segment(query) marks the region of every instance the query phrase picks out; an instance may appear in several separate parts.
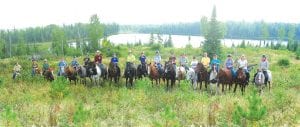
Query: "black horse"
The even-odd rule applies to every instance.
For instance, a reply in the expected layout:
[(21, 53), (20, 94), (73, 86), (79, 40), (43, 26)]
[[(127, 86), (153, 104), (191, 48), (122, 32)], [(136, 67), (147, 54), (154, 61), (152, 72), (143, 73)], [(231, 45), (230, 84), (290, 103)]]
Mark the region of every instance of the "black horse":
[[(165, 71), (166, 69), (165, 74), (165, 79), (167, 83), (167, 90), (171, 89), (170, 88), (172, 89), (175, 84), (176, 78), (176, 69), (175, 69), (173, 64), (170, 62), (165, 62)], [(170, 85), (169, 83), (170, 81)]]
[(120, 69), (117, 65), (117, 64), (110, 62), (108, 70), (108, 79), (111, 81), (115, 80), (114, 81), (116, 84), (119, 80), (120, 74)]
[(142, 79), (142, 78), (147, 76), (148, 74), (148, 68), (146, 64), (139, 64), (137, 68), (137, 77), (138, 79)]
[[(126, 87), (128, 88), (132, 88), (133, 86), (133, 79), (135, 78), (136, 74), (136, 69), (133, 64), (133, 63), (128, 62), (127, 61), (125, 70), (124, 74), (126, 81)], [(129, 85), (128, 83), (129, 81)]]

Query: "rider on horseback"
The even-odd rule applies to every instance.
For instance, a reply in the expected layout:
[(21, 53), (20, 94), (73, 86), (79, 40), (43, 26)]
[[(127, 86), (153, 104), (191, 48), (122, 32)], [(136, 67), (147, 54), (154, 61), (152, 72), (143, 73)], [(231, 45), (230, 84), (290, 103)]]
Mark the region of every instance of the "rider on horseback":
[(204, 52), (204, 56), (202, 57), (201, 62), (204, 66), (206, 68), (208, 68), (209, 67), (210, 59), (207, 55), (207, 52)]
[(198, 62), (198, 61), (194, 55), (193, 58), (191, 62), (191, 67), (194, 71), (196, 69)]
[(90, 61), (90, 58), (88, 54), (87, 54), (85, 58), (83, 59), (84, 63), (84, 66), (87, 66)]
[(59, 76), (63, 76), (64, 72), (64, 68), (67, 67), (67, 64), (65, 60), (63, 59), (65, 58), (62, 58), (58, 65), (59, 67), (58, 77)]
[(45, 59), (43, 64), (43, 68), (42, 66), (43, 74), (42, 72), (43, 76), (48, 69), (49, 69), (49, 65), (47, 61), (47, 59)]
[(189, 69), (187, 65), (188, 61), (186, 55), (184, 54), (182, 54), (179, 60), (181, 66), (182, 66), (186, 69), (184, 70), (188, 70)]
[[(134, 62), (136, 59), (134, 55), (133, 55), (131, 50), (129, 50), (129, 55), (127, 57), (126, 62), (126, 66), (125, 70), (128, 70), (130, 68), (135, 68), (134, 63)], [(125, 76), (125, 72), (124, 70), (124, 74)]]
[[(174, 70), (176, 70), (176, 57), (173, 50), (172, 52), (171, 50), (171, 56), (169, 58), (169, 62), (173, 64)], [(167, 71), (167, 70), (166, 69), (166, 71)]]
[(225, 67), (230, 70), (233, 78), (237, 77), (236, 76), (236, 74), (235, 74), (233, 66), (234, 62), (232, 58), (231, 54), (228, 54), (227, 58), (225, 62)]
[(214, 64), (216, 66), (216, 70), (218, 73), (219, 69), (220, 61), (217, 57), (217, 54), (215, 54), (214, 53), (213, 58), (210, 64), (211, 68), (211, 72), (213, 69)]
[(97, 49), (96, 54), (94, 57), (94, 61), (101, 69), (102, 65), (102, 56), (103, 56), (101, 52), (98, 50)]
[(161, 66), (162, 68), (161, 63), (161, 57), (158, 50), (157, 49), (156, 54), (154, 57), (154, 62), (156, 65), (158, 72), (161, 72), (162, 69)]
[(267, 72), (269, 67), (269, 63), (267, 59), (266, 55), (262, 55), (262, 58), (260, 64), (260, 69), (262, 70), (265, 77), (265, 82), (264, 82), (266, 85), (269, 77), (268, 74), (268, 72)]
[(240, 59), (237, 61), (238, 65), (238, 68), (242, 68), (244, 71), (246, 75), (246, 80), (248, 84), (249, 81), (249, 76), (250, 78), (249, 72), (247, 67), (248, 65), (247, 58), (246, 60), (245, 55), (242, 55)]
[[(112, 59), (111, 57), (111, 61), (110, 62), (114, 64), (117, 68), (120, 73), (120, 69), (118, 65), (118, 59), (116, 55), (116, 53), (114, 53)], [(119, 75), (120, 77), (120, 74)]]
[(38, 65), (36, 60), (34, 58), (32, 61), (32, 76), (34, 76), (38, 68)]
[(13, 70), (13, 79), (15, 79), (17, 75), (19, 75), (22, 67), (20, 66), (18, 62), (17, 62), (14, 67)]
[(71, 60), (71, 65), (76, 71), (78, 66), (79, 68), (79, 64), (77, 60), (76, 56), (74, 56), (72, 62)]
[(146, 57), (144, 53), (145, 52), (142, 52), (140, 57), (139, 58), (140, 61), (142, 66), (145, 67), (146, 67)]

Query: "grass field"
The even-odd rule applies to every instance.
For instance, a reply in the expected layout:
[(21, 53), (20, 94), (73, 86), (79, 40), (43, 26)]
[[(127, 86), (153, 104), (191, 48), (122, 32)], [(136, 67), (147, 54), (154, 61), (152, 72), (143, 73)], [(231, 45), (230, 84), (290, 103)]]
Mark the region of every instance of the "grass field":
[[(165, 83), (158, 86), (152, 86), (148, 79), (135, 81), (135, 87), (132, 89), (125, 88), (123, 79), (119, 84), (110, 84), (108, 81), (103, 83), (105, 87), (87, 87), (80, 84), (78, 85), (71, 84), (64, 79), (58, 78), (52, 83), (46, 81), (41, 77), (30, 77), (30, 61), (23, 57), (3, 59), (0, 60), (0, 126), (76, 126), (184, 126), (286, 126), (300, 126), (300, 65), (300, 61), (295, 59), (295, 54), (284, 50), (278, 50), (249, 48), (243, 49), (238, 48), (236, 49), (224, 49), (224, 54), (233, 53), (235, 58), (242, 54), (246, 55), (250, 64), (258, 64), (263, 53), (269, 56), (270, 66), (273, 76), (272, 91), (267, 90), (260, 96), (252, 92), (256, 89), (253, 85), (249, 85), (246, 89), (246, 94), (242, 95), (240, 91), (236, 93), (230, 92), (220, 95), (210, 95), (206, 90), (193, 90), (187, 82), (182, 83), (170, 92), (165, 92)], [(167, 58), (172, 49), (177, 56), (182, 53), (187, 53), (190, 59), (194, 54), (199, 60), (202, 53), (200, 49), (175, 49), (168, 48), (160, 50), (163, 58)], [(22, 76), (14, 82), (11, 78), (13, 65), (17, 60), (23, 66)], [(155, 52), (149, 48), (140, 46), (131, 48), (136, 55), (143, 51), (152, 59)], [(57, 70), (57, 65), (60, 57), (47, 57), (50, 62), (50, 66)], [(127, 47), (123, 47), (119, 52), (121, 53), (120, 63), (124, 63), (127, 52)], [(281, 59), (289, 59), (291, 65), (282, 67), (276, 63)], [(253, 97), (261, 98), (261, 103), (257, 103), (258, 108), (255, 110), (251, 105)], [(236, 114), (238, 110), (240, 106), (246, 113), (238, 118)], [(266, 113), (260, 116), (258, 112), (264, 105), (266, 108)], [(104, 57), (104, 63), (107, 64), (109, 57)], [(73, 57), (70, 56), (66, 58), (69, 63)], [(79, 62), (82, 63), (83, 56), (79, 56)], [(120, 64), (122, 71), (125, 65)], [(251, 80), (253, 77), (254, 72), (251, 72)], [(38, 63), (42, 66), (42, 60)]]

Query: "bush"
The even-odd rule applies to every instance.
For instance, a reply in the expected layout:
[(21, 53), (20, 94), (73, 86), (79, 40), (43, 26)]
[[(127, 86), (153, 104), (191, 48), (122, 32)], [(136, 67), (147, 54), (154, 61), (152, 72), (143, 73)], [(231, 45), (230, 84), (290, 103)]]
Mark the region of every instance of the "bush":
[(282, 60), (281, 58), (278, 62), (278, 65), (281, 66), (282, 66), (286, 67), (290, 65), (290, 61), (288, 59), (284, 58)]
[(296, 59), (299, 60), (300, 60), (300, 47), (299, 47), (296, 52)]
[(50, 95), (53, 100), (60, 100), (62, 99), (70, 93), (69, 89), (67, 85), (68, 85), (68, 81), (64, 78), (66, 77), (59, 77), (51, 83)]
[(160, 50), (162, 46), (161, 44), (156, 43), (151, 45), (151, 50)]
[(87, 120), (89, 115), (89, 111), (88, 110), (84, 110), (84, 106), (82, 102), (81, 102), (77, 104), (76, 108), (76, 112), (75, 112), (73, 117), (73, 121), (75, 125), (82, 126), (81, 124), (82, 124)]

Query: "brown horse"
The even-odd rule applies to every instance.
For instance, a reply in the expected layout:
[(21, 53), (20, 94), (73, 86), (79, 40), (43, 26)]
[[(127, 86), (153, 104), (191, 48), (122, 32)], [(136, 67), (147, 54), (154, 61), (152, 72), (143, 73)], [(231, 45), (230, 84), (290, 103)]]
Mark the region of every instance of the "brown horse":
[(111, 81), (115, 80), (114, 81), (116, 84), (119, 80), (120, 74), (120, 68), (117, 66), (118, 65), (112, 62), (110, 62), (108, 70), (108, 79)]
[(196, 67), (195, 71), (197, 75), (197, 85), (200, 84), (200, 91), (202, 88), (202, 84), (204, 81), (205, 87), (207, 90), (207, 86), (209, 82), (209, 74), (207, 70), (202, 63), (198, 63)]
[(177, 68), (177, 76), (178, 84), (180, 87), (180, 82), (181, 80), (185, 80), (186, 78), (185, 79), (186, 75), (186, 71), (184, 67), (183, 66), (179, 66), (181, 67)]
[(50, 68), (44, 72), (44, 78), (49, 81), (52, 82), (54, 80), (54, 76), (53, 71), (55, 71), (51, 68)]
[(236, 73), (237, 73), (237, 77), (235, 81), (235, 85), (234, 92), (236, 91), (237, 85), (239, 85), (241, 89), (243, 95), (243, 92), (245, 92), (245, 88), (247, 83), (246, 75), (243, 69), (241, 68), (239, 68)]
[(227, 85), (229, 86), (229, 92), (230, 90), (230, 89), (233, 83), (233, 80), (231, 72), (229, 69), (220, 69), (217, 75), (218, 82), (217, 86), (219, 87), (219, 84), (222, 84), (222, 92), (224, 92), (224, 86)]
[(76, 86), (77, 81), (77, 74), (76, 70), (72, 67), (71, 66), (67, 66), (64, 70), (66, 78), (68, 78), (71, 84), (72, 79), (75, 83)]
[(148, 64), (150, 73), (149, 77), (152, 83), (153, 86), (153, 79), (154, 81), (155, 79), (156, 85), (160, 84), (160, 75), (155, 65), (156, 64), (150, 63), (149, 62), (149, 66)]
[(165, 74), (165, 78), (167, 86), (167, 90), (172, 89), (175, 84), (176, 78), (176, 71), (173, 64), (170, 62), (165, 62), (165, 66), (164, 66), (166, 71)]
[(42, 76), (42, 69), (40, 68), (36, 68), (35, 70), (35, 74), (37, 74), (41, 76)]

